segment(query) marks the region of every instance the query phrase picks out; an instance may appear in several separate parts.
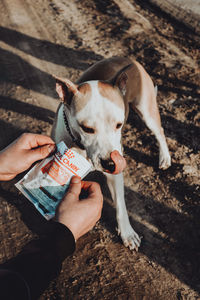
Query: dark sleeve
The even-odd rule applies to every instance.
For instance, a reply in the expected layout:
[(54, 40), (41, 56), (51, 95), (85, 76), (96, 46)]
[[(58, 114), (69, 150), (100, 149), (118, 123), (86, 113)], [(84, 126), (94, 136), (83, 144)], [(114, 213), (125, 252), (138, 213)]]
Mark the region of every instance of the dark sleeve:
[(22, 300), (37, 299), (48, 286), (51, 280), (55, 278), (60, 273), (63, 260), (74, 252), (75, 248), (75, 243), (74, 236), (68, 228), (62, 224), (55, 222), (49, 221), (48, 231), (44, 237), (37, 240), (33, 240), (26, 245), (18, 255), (0, 266), (0, 299), (4, 299), (8, 300), (18, 299)]

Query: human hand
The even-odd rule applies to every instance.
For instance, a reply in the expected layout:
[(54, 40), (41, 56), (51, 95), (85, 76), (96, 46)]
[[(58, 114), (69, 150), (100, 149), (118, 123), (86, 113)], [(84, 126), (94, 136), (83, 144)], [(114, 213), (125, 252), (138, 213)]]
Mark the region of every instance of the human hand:
[[(55, 218), (55, 220), (63, 224), (69, 228), (73, 234), (75, 239), (76, 240), (93, 228), (96, 223), (101, 217), (101, 212), (103, 204), (103, 196), (101, 192), (100, 186), (95, 182), (91, 182), (83, 181), (78, 177), (73, 177), (70, 184), (69, 189), (57, 208)], [(81, 190), (87, 193), (87, 198), (79, 199), (80, 194)]]
[(51, 138), (47, 136), (36, 134), (27, 133), (23, 134), (17, 139), (7, 147), (0, 152), (0, 180), (4, 181), (13, 179), (16, 175), (28, 169), (33, 163), (46, 157), (55, 150), (55, 144)]

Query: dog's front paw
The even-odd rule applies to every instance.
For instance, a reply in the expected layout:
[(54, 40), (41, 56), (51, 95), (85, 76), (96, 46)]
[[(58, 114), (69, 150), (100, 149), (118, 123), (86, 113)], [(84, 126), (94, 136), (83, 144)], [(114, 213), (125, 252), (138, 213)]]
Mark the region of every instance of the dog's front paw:
[(161, 152), (159, 158), (159, 168), (164, 170), (170, 167), (171, 165), (171, 157), (169, 153), (170, 152), (164, 153)]
[(141, 239), (138, 235), (133, 229), (130, 224), (127, 229), (126, 227), (124, 230), (120, 230), (118, 227), (118, 235), (119, 233), (121, 237), (123, 242), (124, 246), (129, 248), (130, 250), (134, 250), (138, 251), (138, 247), (139, 247), (141, 243)]

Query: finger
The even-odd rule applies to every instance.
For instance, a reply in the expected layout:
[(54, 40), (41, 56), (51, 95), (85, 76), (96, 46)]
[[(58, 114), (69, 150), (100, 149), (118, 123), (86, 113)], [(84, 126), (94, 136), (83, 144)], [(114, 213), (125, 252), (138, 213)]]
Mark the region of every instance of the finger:
[(32, 163), (34, 162), (45, 158), (50, 154), (55, 151), (56, 146), (54, 145), (56, 144), (49, 144), (32, 150), (31, 149), (31, 153), (29, 150), (29, 154), (31, 161), (32, 159)]
[(113, 174), (118, 174), (120, 173), (125, 169), (126, 165), (126, 161), (122, 155), (116, 150), (114, 150), (111, 154), (111, 159), (114, 161), (115, 165), (115, 172), (114, 170)]
[(69, 187), (69, 188), (66, 195), (68, 199), (71, 198), (69, 199), (75, 200), (79, 200), (79, 196), (81, 191), (81, 178), (77, 176), (73, 176), (75, 177), (72, 177)]
[(111, 159), (115, 162), (116, 168), (115, 172), (113, 172), (117, 174), (123, 171), (126, 166), (126, 162), (123, 156), (121, 155), (120, 154), (118, 151), (113, 151), (111, 154)]
[(103, 197), (100, 186), (98, 183), (94, 182), (86, 181), (82, 181), (81, 184), (82, 189), (86, 190), (88, 193), (88, 198), (92, 198), (98, 201), (103, 201)]
[(82, 181), (81, 186), (82, 186), (82, 190), (84, 190), (88, 193), (87, 197), (81, 200), (82, 202), (83, 200), (84, 205), (89, 205), (87, 206), (91, 208), (89, 209), (93, 209), (93, 212), (96, 219), (95, 218), (95, 223), (100, 219), (103, 205), (103, 195), (101, 191), (100, 185), (98, 183), (94, 182)]
[(21, 138), (27, 148), (27, 149), (31, 149), (50, 144), (55, 144), (53, 140), (49, 137), (45, 135), (35, 134), (30, 133), (26, 133), (22, 135)]
[(48, 136), (35, 134), (33, 139), (31, 140), (31, 144), (32, 148), (45, 145), (50, 144), (54, 144), (54, 141), (49, 137)]

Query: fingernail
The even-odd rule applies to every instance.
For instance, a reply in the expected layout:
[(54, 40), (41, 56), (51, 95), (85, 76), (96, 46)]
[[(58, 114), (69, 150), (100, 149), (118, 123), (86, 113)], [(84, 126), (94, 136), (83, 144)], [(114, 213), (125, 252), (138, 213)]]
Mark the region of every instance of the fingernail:
[(74, 184), (79, 183), (80, 183), (81, 179), (81, 178), (77, 176), (73, 176), (72, 179), (72, 183), (76, 183)]
[(48, 147), (48, 152), (51, 153), (55, 151), (56, 147), (56, 145), (54, 144), (49, 144)]

